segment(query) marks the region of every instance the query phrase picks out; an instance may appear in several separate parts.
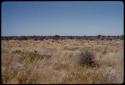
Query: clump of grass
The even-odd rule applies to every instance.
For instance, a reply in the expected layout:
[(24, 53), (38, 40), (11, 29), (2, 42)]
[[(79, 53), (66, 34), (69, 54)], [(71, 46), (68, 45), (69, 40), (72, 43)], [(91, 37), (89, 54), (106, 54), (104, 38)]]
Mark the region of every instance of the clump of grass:
[(107, 52), (107, 47), (105, 47), (103, 51), (103, 54), (106, 54)]
[(81, 57), (80, 62), (82, 65), (94, 66), (95, 64), (95, 56), (94, 52), (88, 49), (86, 50), (82, 52), (81, 51), (80, 57), (81, 55), (80, 59)]
[(20, 55), (20, 59), (23, 60), (27, 59), (32, 62), (33, 61), (36, 59), (39, 60), (37, 59), (49, 58), (52, 56), (48, 55), (44, 55), (46, 54), (42, 55), (37, 52), (39, 51), (27, 52), (27, 51), (15, 50), (17, 51), (13, 51), (13, 53)]
[(17, 69), (11, 69), (8, 67), (3, 67), (2, 70), (2, 79), (3, 83), (7, 83), (17, 75), (18, 71)]
[[(17, 73), (19, 74), (16, 76), (18, 81), (18, 83), (23, 84), (31, 84), (36, 83), (38, 77), (37, 73), (34, 73), (33, 71), (34, 69), (30, 67), (26, 69)], [(35, 68), (35, 70), (36, 70), (36, 69)]]
[(15, 51), (12, 52), (14, 53), (21, 53), (23, 51), (19, 50), (15, 50)]
[(3, 83), (7, 83), (7, 80), (9, 80), (8, 71), (9, 70), (3, 70), (2, 68), (2, 79)]

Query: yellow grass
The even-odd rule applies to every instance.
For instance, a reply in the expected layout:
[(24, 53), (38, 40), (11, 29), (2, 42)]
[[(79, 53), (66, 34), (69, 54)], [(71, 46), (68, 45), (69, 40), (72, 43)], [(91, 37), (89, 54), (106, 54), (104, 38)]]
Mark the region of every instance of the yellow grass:
[[(54, 40), (50, 39), (48, 40), (42, 40), (44, 41), (36, 40), (38, 41), (32, 40), (20, 40), (22, 41), (16, 40), (12, 40), (6, 41), (8, 40), (2, 40), (2, 82), (5, 84), (52, 84), (50, 83), (57, 84), (76, 84), (80, 83), (85, 84), (108, 84), (113, 83), (118, 84), (123, 83), (123, 65), (124, 61), (123, 56), (124, 55), (123, 48), (123, 40), (111, 40), (113, 41), (107, 40), (92, 40), (94, 41), (86, 40), (72, 40), (68, 39), (64, 40)], [(88, 65), (84, 64), (82, 65), (80, 62), (81, 57), (85, 57), (80, 55), (82, 54), (81, 53), (85, 52), (86, 49), (89, 49), (95, 53), (94, 57), (94, 61), (96, 65), (92, 67)]]

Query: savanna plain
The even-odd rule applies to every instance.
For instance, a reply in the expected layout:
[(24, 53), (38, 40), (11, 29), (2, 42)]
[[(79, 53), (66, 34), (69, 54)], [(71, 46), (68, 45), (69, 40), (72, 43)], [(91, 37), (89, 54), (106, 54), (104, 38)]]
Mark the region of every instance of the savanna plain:
[(50, 39), (46, 40), (1, 40), (1, 59), (2, 63), (1, 67), (2, 73), (2, 83), (5, 84), (110, 84), (114, 83), (115, 84), (119, 84), (123, 83), (124, 77), (124, 65), (123, 67), (124, 61), (124, 44), (123, 40), (87, 40), (71, 39), (57, 40)]

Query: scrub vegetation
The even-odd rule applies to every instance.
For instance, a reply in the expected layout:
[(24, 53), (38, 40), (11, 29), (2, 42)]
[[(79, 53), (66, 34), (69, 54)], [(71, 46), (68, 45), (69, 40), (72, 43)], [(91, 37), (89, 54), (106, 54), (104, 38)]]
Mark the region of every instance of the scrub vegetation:
[(124, 71), (123, 63), (124, 64), (123, 40), (94, 40), (74, 39), (57, 39), (31, 40), (27, 39), (29, 40), (2, 40), (1, 43), (1, 47), (2, 71), (2, 83), (5, 84), (114, 84), (119, 84), (123, 83)]

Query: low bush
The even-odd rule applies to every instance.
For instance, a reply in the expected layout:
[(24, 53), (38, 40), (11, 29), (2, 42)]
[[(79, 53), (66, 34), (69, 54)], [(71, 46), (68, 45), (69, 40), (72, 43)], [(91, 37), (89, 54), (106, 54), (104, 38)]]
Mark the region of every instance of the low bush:
[(80, 57), (81, 55), (80, 59), (81, 57), (80, 62), (83, 66), (84, 65), (93, 66), (95, 63), (95, 55), (93, 51), (86, 49), (88, 50), (83, 50), (85, 51), (81, 52)]

